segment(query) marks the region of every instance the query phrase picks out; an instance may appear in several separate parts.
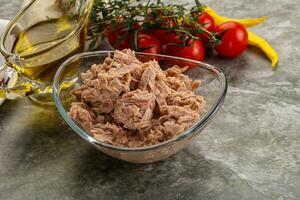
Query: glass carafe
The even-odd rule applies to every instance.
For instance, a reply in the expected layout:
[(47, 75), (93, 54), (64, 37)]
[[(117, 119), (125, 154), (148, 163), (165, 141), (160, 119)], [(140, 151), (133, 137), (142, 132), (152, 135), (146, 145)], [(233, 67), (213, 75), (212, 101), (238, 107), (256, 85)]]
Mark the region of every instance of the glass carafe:
[[(84, 50), (87, 31), (87, 25), (93, 2), (93, 0), (32, 0), (14, 17), (6, 27), (1, 38), (1, 45), (0, 50), (6, 61), (4, 66), (0, 67), (0, 98), (11, 99), (21, 98), (28, 95), (33, 100), (43, 104), (50, 104), (53, 102), (52, 97), (52, 80), (57, 69), (62, 62), (67, 58)], [(7, 86), (10, 80), (17, 73), (20, 75), (16, 86), (9, 88)]]

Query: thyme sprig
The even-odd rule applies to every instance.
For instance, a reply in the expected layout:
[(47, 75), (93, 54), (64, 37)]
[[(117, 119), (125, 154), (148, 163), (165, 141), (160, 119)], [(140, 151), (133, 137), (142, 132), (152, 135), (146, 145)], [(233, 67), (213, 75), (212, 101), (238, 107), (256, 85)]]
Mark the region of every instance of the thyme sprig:
[[(197, 24), (197, 15), (203, 11), (204, 7), (198, 0), (195, 0), (195, 5), (190, 9), (187, 8), (187, 4), (166, 4), (159, 0), (153, 2), (149, 0), (146, 4), (141, 4), (139, 0), (110, 0), (106, 1), (100, 0), (95, 0), (90, 17), (90, 22), (88, 32), (88, 40), (91, 40), (90, 47), (91, 49), (95, 44), (96, 40), (99, 36), (103, 36), (107, 35), (108, 31), (113, 31), (121, 28), (130, 33), (135, 32), (134, 25), (137, 23), (142, 24), (141, 31), (145, 31), (153, 29), (164, 29), (170, 32), (176, 33), (178, 35), (182, 45), (188, 45), (190, 39), (201, 39), (195, 35), (198, 33), (203, 33), (209, 36), (211, 44), (218, 44), (220, 42), (215, 33), (209, 31), (204, 28), (205, 24)], [(171, 19), (174, 23), (170, 24)]]

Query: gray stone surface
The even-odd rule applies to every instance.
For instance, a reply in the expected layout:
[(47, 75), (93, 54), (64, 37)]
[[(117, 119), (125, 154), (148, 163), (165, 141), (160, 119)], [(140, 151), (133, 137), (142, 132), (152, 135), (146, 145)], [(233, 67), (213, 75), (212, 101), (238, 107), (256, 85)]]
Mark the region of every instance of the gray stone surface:
[[(276, 70), (272, 70), (268, 61), (258, 50), (251, 48), (237, 59), (227, 59), (211, 56), (206, 62), (222, 67), (229, 79), (229, 90), (224, 106), (213, 121), (194, 142), (178, 154), (162, 162), (146, 165), (135, 165), (116, 160), (104, 155), (83, 141), (67, 126), (54, 108), (45, 108), (34, 105), (27, 99), (12, 102), (7, 101), (0, 109), (0, 199), (112, 199), (137, 199), (141, 200), (160, 199), (184, 200), (191, 199), (249, 200), (273, 200), (300, 199), (300, 85), (299, 46), (300, 8), (296, 0), (264, 0), (243, 1), (225, 0), (221, 1), (203, 0), (203, 2), (215, 8), (219, 13), (234, 17), (255, 17), (265, 15), (269, 16), (269, 20), (252, 30), (270, 41), (280, 54), (280, 62)], [(9, 18), (16, 10), (17, 1), (0, 0), (0, 17)]]
[(22, 0), (0, 0), (0, 18), (3, 19), (9, 19), (15, 15), (18, 11), (20, 6), (21, 6), (22, 2)]

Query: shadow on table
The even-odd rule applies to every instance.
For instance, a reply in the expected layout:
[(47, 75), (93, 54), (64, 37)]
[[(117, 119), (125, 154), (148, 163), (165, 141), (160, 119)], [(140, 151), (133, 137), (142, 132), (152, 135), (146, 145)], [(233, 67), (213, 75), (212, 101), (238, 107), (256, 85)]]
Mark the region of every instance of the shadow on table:
[[(223, 195), (228, 195), (219, 199), (241, 199), (245, 193), (250, 194), (252, 199), (262, 197), (261, 194), (251, 188), (247, 182), (226, 166), (221, 163), (205, 159), (199, 151), (200, 149), (192, 145), (175, 155), (163, 161), (145, 165), (127, 163), (107, 156), (92, 148), (80, 156), (80, 163), (75, 170), (73, 175), (72, 182), (77, 184), (72, 188), (71, 193), (80, 199), (100, 198), (103, 199), (159, 199), (185, 199), (183, 200), (208, 198), (217, 199)], [(240, 188), (240, 191), (231, 190), (233, 188)]]
[(271, 68), (262, 68), (259, 66), (256, 66), (255, 63), (257, 63), (261, 66), (261, 63), (265, 63), (271, 65), (263, 53), (259, 52), (261, 51), (256, 48), (250, 47), (248, 47), (247, 52), (240, 55), (234, 58), (227, 58), (220, 56), (217, 55), (213, 50), (209, 50), (208, 53), (208, 58), (204, 61), (222, 69), (224, 72), (226, 76), (229, 83), (230, 84), (238, 84), (242, 81), (247, 77), (246, 73), (249, 72), (249, 67), (255, 68), (257, 67), (259, 71), (260, 70), (271, 70)]

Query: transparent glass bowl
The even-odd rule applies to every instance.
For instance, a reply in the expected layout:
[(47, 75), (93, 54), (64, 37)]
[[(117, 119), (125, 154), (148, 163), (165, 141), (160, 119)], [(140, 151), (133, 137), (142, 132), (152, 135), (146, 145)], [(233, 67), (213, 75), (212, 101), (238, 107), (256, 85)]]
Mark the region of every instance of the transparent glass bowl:
[(53, 92), (55, 103), (59, 112), (67, 123), (78, 135), (104, 153), (113, 157), (126, 161), (136, 163), (149, 163), (162, 160), (178, 152), (200, 133), (221, 107), (227, 91), (227, 83), (225, 75), (220, 69), (205, 63), (186, 59), (163, 55), (140, 53), (136, 53), (137, 57), (142, 61), (146, 61), (150, 59), (154, 59), (159, 60), (160, 64), (163, 69), (173, 66), (174, 64), (183, 65), (189, 65), (194, 67), (188, 70), (185, 74), (194, 80), (200, 79), (202, 82), (201, 86), (196, 91), (196, 93), (204, 96), (207, 106), (207, 111), (196, 124), (186, 131), (171, 139), (155, 145), (136, 148), (119, 147), (98, 141), (85, 131), (74, 121), (69, 117), (68, 112), (71, 104), (75, 99), (71, 93), (73, 89), (80, 86), (82, 82), (79, 74), (86, 71), (91, 67), (92, 64), (98, 63), (102, 63), (106, 57), (113, 56), (114, 52), (112, 51), (98, 51), (96, 52), (89, 52), (78, 54), (70, 58), (62, 64), (56, 73), (54, 80), (54, 85)]

